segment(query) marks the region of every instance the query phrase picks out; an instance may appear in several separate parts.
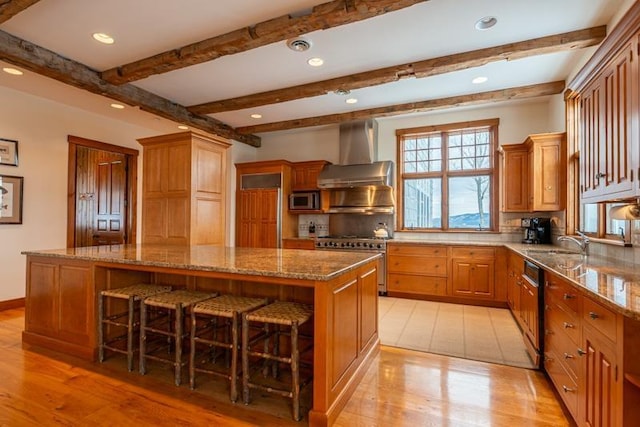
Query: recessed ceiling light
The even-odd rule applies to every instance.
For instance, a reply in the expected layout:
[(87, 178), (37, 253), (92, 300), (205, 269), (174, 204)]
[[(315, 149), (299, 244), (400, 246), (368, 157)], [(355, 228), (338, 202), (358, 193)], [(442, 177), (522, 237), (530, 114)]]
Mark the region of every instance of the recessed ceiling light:
[(322, 66), (324, 62), (324, 60), (320, 58), (316, 57), (312, 58), (307, 61), (310, 66), (317, 67)]
[(261, 114), (255, 113), (253, 114), (251, 114), (250, 117), (254, 119), (259, 119), (263, 117)]
[(114, 103), (110, 104), (111, 107), (115, 109), (124, 109), (125, 107), (124, 105), (116, 103)]
[(354, 104), (358, 102), (358, 99), (354, 98), (349, 98), (344, 101), (348, 104)]
[(105, 33), (95, 33), (91, 36), (97, 41), (104, 44), (112, 44), (116, 41), (111, 36)]
[(188, 126), (184, 125), (178, 125), (178, 127), (177, 125), (178, 129), (184, 130), (188, 130), (189, 128)]
[(338, 89), (333, 92), (337, 95), (339, 95), (344, 96), (350, 94), (350, 90), (344, 89)]
[(8, 67), (4, 67), (2, 70), (7, 73), (9, 74), (18, 76), (23, 75), (23, 73), (22, 71), (15, 68)]
[(474, 78), (472, 81), (473, 84), (479, 84), (484, 83), (488, 81), (488, 78), (484, 76), (481, 76)]
[(497, 20), (495, 17), (491, 16), (487, 16), (478, 20), (475, 24), (475, 28), (480, 31), (488, 30), (497, 24)]

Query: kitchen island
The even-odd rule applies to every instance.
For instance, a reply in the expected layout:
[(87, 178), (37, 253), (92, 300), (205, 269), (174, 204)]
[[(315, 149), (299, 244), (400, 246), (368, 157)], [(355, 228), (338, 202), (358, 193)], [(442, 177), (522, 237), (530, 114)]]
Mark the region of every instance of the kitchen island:
[(377, 254), (334, 251), (322, 252), (299, 250), (239, 248), (211, 246), (115, 245), (25, 252), (27, 256), (27, 271), (24, 343), (45, 348), (95, 361), (97, 353), (97, 299), (100, 291), (141, 283), (169, 284), (176, 288), (205, 291), (307, 303), (314, 305), (313, 401), (308, 424), (315, 426), (330, 425), (346, 402), (378, 349), (377, 276)]

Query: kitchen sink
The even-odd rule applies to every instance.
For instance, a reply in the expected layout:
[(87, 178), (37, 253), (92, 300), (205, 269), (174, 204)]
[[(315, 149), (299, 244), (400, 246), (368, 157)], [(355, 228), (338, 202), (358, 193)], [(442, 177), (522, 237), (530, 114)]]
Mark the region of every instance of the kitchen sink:
[(527, 248), (526, 253), (531, 254), (543, 254), (552, 255), (556, 254), (569, 255), (582, 255), (581, 253), (574, 251), (563, 249), (528, 249)]

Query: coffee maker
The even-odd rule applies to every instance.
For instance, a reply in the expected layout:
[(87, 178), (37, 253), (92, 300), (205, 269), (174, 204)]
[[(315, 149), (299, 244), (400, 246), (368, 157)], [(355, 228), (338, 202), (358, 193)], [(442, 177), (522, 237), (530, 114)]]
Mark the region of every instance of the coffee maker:
[(521, 226), (524, 230), (524, 236), (522, 242), (529, 244), (551, 244), (551, 235), (550, 218), (541, 218), (535, 217), (533, 218), (521, 218)]

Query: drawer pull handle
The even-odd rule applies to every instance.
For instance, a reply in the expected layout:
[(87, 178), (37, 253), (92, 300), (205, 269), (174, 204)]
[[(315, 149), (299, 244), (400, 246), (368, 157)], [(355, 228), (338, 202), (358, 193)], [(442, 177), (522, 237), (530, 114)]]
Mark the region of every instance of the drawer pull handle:
[(545, 330), (545, 335), (553, 335), (553, 331), (551, 330), (547, 330), (549, 329)]
[(580, 356), (584, 356), (587, 352), (579, 348), (578, 347), (577, 352)]
[(589, 312), (589, 317), (594, 320), (599, 318), (600, 317), (597, 313), (593, 312)]
[(570, 294), (566, 293), (563, 295), (563, 299), (565, 300), (569, 300), (575, 298), (575, 295)]
[(567, 359), (573, 359), (574, 357), (574, 356), (570, 354), (565, 352), (564, 354), (564, 358)]
[(571, 393), (575, 392), (575, 389), (567, 387), (568, 386), (563, 385), (562, 387), (564, 392), (566, 393), (570, 393), (571, 391)]
[(576, 327), (571, 323), (567, 322), (563, 322), (563, 325), (565, 329), (571, 329)]

